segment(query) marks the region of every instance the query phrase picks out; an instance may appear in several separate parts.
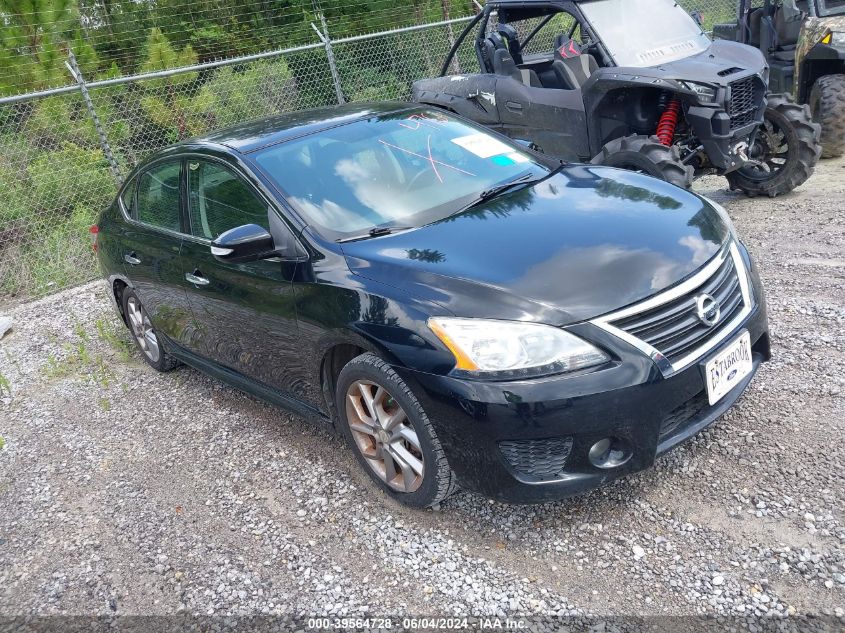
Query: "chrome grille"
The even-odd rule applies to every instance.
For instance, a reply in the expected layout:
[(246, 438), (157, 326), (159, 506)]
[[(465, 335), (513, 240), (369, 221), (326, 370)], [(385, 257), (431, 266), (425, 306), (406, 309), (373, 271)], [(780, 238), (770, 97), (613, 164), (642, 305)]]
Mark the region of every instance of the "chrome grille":
[[(681, 369), (699, 358), (727, 337), (751, 311), (752, 301), (745, 269), (736, 246), (732, 245), (707, 264), (691, 278), (664, 292), (635, 305), (598, 319), (594, 323), (640, 348), (652, 357), (665, 375)], [(698, 315), (698, 299), (705, 294), (714, 298), (720, 307), (720, 316), (713, 325), (707, 325)]]
[(754, 77), (749, 77), (730, 84), (730, 100), (728, 108), (728, 112), (731, 122), (731, 129), (737, 129), (750, 124), (754, 122), (758, 109), (762, 104), (761, 100), (762, 92), (758, 87)]

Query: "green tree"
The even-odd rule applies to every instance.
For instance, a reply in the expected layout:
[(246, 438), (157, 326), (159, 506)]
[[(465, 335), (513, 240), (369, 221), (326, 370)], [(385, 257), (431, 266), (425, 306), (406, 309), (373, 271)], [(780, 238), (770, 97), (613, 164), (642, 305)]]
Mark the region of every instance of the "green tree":
[[(141, 105), (148, 118), (159, 127), (164, 129), (168, 142), (174, 142), (205, 131), (208, 126), (209, 111), (214, 102), (211, 96), (200, 91), (197, 95), (194, 85), (198, 78), (198, 73), (191, 72), (168, 76), (163, 78), (148, 81), (143, 83), (144, 95), (141, 99)], [(158, 28), (152, 28), (147, 40), (145, 59), (140, 69), (143, 74), (169, 69), (190, 66), (197, 63), (197, 56), (190, 45), (185, 46), (181, 51), (177, 51)]]
[(72, 48), (82, 68), (90, 70), (96, 68), (96, 53), (83, 36), (77, 0), (0, 0), (0, 94), (15, 94), (69, 83), (70, 77), (64, 63), (67, 59), (68, 47)]

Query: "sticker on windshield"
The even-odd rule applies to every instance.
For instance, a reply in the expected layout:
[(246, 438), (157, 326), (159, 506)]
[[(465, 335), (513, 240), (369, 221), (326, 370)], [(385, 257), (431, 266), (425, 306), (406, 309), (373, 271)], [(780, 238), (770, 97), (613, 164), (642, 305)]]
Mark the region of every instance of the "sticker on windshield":
[(513, 153), (513, 148), (498, 140), (485, 134), (475, 134), (452, 139), (452, 142), (481, 158), (487, 158), (500, 155)]

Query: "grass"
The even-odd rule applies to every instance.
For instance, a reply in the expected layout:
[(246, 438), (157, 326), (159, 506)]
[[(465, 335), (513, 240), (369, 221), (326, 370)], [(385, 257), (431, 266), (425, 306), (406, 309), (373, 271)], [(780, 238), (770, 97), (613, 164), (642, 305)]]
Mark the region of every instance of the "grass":
[(113, 318), (98, 318), (95, 322), (95, 327), (100, 339), (108, 344), (117, 354), (121, 361), (128, 362), (131, 358), (134, 347), (127, 335), (126, 329), (121, 322)]
[[(91, 340), (88, 333), (82, 324), (76, 323), (73, 330), (76, 338), (75, 342), (62, 344), (64, 354), (58, 356), (54, 354), (49, 354), (46, 366), (43, 371), (48, 378), (58, 379), (76, 375), (87, 375), (103, 388), (109, 387), (115, 377), (106, 360), (101, 354), (93, 354), (90, 348)], [(118, 334), (115, 324), (109, 325), (107, 321), (99, 318), (95, 324), (99, 337), (115, 348), (122, 360), (128, 360), (130, 356), (130, 344)], [(100, 406), (109, 411), (110, 405), (104, 397), (100, 402)]]
[(0, 398), (5, 394), (12, 395), (11, 384), (7, 377), (0, 373)]

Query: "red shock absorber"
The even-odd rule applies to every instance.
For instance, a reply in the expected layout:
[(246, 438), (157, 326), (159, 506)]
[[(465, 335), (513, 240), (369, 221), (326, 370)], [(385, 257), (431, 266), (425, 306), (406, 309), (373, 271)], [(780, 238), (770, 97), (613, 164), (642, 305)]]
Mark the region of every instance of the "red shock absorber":
[(666, 146), (671, 146), (673, 141), (677, 124), (679, 120), (681, 107), (678, 98), (672, 97), (661, 116), (658, 123), (656, 134), (660, 143)]

